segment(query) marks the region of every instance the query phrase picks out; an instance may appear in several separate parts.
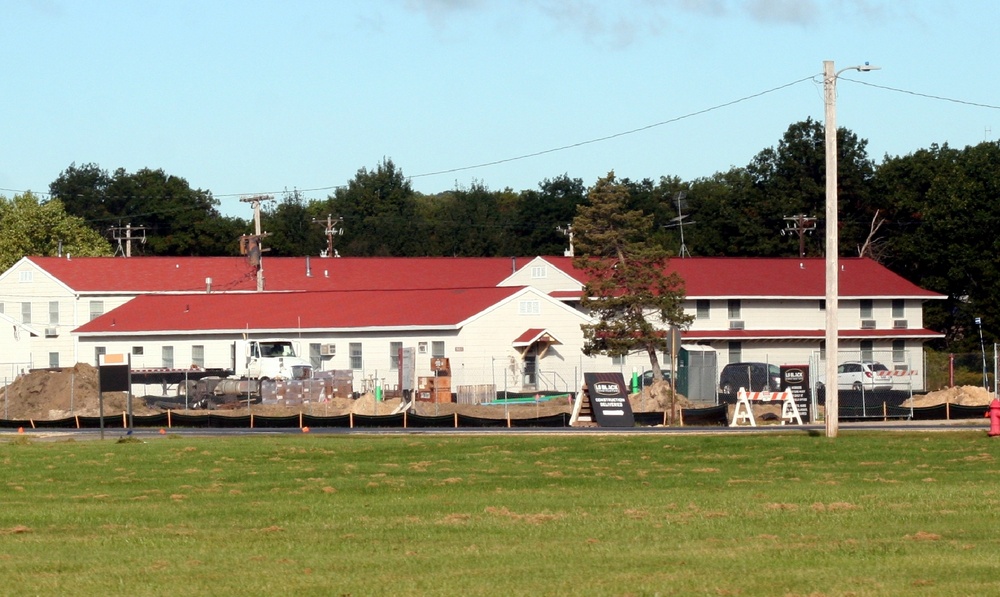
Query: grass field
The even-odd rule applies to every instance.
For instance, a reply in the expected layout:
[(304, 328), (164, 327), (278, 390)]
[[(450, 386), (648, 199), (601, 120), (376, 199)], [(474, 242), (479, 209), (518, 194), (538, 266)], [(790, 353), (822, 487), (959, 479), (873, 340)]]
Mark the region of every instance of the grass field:
[(184, 595), (784, 595), (995, 595), (1000, 593), (999, 442), (978, 431), (928, 433), (843, 433), (836, 439), (804, 435), (543, 435), (407, 436), (300, 435), (211, 438), (168, 436), (144, 442), (88, 441), (34, 441), (17, 435), (0, 439), (4, 496), (0, 512), (0, 593), (6, 595)]

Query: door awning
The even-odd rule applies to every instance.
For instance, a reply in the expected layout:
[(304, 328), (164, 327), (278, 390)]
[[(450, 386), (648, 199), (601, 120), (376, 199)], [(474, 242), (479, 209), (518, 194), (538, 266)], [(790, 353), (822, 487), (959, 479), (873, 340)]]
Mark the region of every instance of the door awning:
[(520, 350), (523, 357), (533, 345), (539, 344), (540, 348), (538, 356), (543, 357), (549, 346), (562, 344), (562, 342), (552, 334), (543, 328), (532, 328), (527, 330), (520, 335), (512, 342), (512, 346)]

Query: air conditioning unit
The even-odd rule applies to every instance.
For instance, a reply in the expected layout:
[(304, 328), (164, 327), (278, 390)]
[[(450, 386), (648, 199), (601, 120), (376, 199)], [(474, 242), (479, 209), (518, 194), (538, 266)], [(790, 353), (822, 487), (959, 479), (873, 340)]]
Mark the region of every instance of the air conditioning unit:
[(868, 319), (864, 320), (861, 320), (861, 329), (876, 329), (876, 324), (875, 320)]
[(893, 320), (893, 329), (908, 329), (908, 321), (904, 319), (898, 320)]
[(729, 330), (742, 330), (746, 327), (743, 320), (730, 320), (729, 323)]
[(46, 327), (44, 333), (47, 338), (57, 337), (58, 335), (58, 329), (55, 327)]
[(320, 356), (336, 356), (336, 344), (321, 344), (320, 349)]

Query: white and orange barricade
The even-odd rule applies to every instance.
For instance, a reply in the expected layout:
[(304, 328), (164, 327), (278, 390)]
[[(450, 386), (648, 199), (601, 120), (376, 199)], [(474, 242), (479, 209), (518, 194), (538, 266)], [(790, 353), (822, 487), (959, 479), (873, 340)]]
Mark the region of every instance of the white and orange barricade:
[(787, 389), (781, 392), (762, 391), (758, 392), (747, 392), (744, 388), (740, 388), (737, 394), (737, 398), (732, 420), (729, 426), (738, 426), (742, 423), (749, 423), (753, 428), (757, 426), (752, 412), (751, 401), (763, 402), (782, 401), (781, 420), (781, 425), (794, 423), (800, 425), (804, 425), (800, 413), (791, 390)]

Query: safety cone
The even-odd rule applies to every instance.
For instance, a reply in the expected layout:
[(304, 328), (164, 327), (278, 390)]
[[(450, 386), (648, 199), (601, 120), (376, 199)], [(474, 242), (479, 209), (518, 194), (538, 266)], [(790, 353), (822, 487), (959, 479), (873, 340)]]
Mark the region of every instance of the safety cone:
[(308, 433), (310, 430), (308, 426), (304, 426), (303, 428), (302, 426), (302, 432), (304, 433)]
[(23, 427), (19, 427), (18, 429), (18, 433), (21, 434), (25, 433), (24, 432), (24, 428)]
[(167, 433), (166, 432), (162, 427), (160, 430), (159, 428), (159, 434), (163, 435)]

